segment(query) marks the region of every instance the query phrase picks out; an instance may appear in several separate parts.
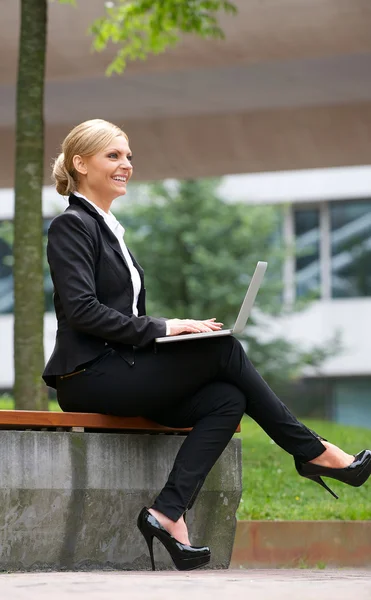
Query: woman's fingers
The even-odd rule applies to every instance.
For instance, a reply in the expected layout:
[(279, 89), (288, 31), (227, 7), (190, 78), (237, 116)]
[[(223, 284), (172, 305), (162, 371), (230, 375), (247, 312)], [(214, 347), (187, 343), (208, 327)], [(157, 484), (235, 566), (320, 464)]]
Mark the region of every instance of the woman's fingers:
[(208, 319), (201, 321), (204, 322), (209, 323), (220, 324), (224, 324), (219, 322), (218, 321), (217, 323), (216, 318), (211, 318), (213, 319)]
[(213, 329), (220, 329), (224, 324), (221, 322), (216, 322), (215, 317), (214, 319), (210, 319), (203, 321), (201, 321)]
[(195, 321), (194, 323), (197, 328), (198, 328), (200, 332), (205, 332), (212, 331), (214, 328), (212, 324), (204, 321)]
[(184, 333), (204, 333), (212, 331), (216, 331), (221, 329), (224, 324), (216, 321), (215, 317), (211, 319), (204, 320), (182, 319), (173, 319), (168, 321), (170, 328), (170, 335), (178, 335)]
[(193, 321), (192, 325), (193, 324), (202, 332), (215, 331), (220, 329), (224, 325), (221, 323), (216, 323), (215, 321), (211, 320), (201, 320), (199, 321)]

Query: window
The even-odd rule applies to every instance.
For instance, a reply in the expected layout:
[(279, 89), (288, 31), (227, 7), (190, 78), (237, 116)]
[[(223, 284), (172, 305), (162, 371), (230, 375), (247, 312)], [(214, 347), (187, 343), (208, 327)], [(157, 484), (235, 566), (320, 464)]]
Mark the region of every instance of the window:
[(318, 298), (320, 294), (320, 246), (319, 242), (320, 220), (320, 216), (319, 209), (315, 208), (313, 209), (303, 209), (295, 210), (294, 217), (294, 222), (296, 245), (296, 296), (298, 297), (311, 295), (311, 297)]
[[(0, 223), (0, 314), (9, 314), (13, 313), (14, 307), (13, 276), (13, 259), (12, 248), (13, 226), (12, 221), (4, 221)], [(45, 259), (44, 270), (45, 311), (53, 311), (53, 285), (50, 277), (49, 268)], [(51, 220), (44, 220), (44, 224), (43, 228), (45, 237)]]
[(323, 202), (317, 206), (294, 207), (291, 230), (295, 236), (296, 246), (295, 271), (296, 297), (317, 298), (349, 298), (371, 296), (371, 199)]
[(334, 420), (343, 424), (371, 428), (371, 409), (370, 394), (371, 378), (356, 377), (352, 379), (346, 378), (333, 381), (334, 409)]
[(331, 277), (332, 297), (341, 298), (371, 296), (371, 200), (361, 201), (335, 202), (330, 204), (331, 242)]

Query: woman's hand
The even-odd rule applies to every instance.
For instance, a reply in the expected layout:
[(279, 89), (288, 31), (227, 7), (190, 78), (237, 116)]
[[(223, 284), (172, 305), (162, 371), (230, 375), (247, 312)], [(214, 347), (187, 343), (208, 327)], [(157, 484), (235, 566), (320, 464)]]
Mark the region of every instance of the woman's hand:
[(181, 334), (192, 333), (198, 333), (214, 331), (217, 331), (223, 328), (223, 323), (217, 322), (215, 318), (204, 320), (180, 319), (173, 319), (167, 320), (167, 324), (169, 327), (169, 335), (173, 336)]

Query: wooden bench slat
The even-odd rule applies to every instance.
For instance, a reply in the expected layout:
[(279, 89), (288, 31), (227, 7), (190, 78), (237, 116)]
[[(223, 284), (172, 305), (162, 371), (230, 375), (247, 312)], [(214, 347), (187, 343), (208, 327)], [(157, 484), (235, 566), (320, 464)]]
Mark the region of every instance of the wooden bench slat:
[[(123, 417), (99, 414), (97, 413), (81, 413), (50, 411), (26, 411), (20, 410), (14, 411), (0, 410), (0, 425), (18, 425), (34, 427), (80, 427), (102, 429), (140, 429), (158, 431), (174, 430), (149, 420), (141, 417)], [(176, 431), (188, 431), (191, 429), (173, 429)]]
[[(191, 432), (191, 428), (171, 428), (142, 417), (123, 417), (93, 413), (81, 413), (50, 411), (1, 410), (0, 411), (0, 430), (2, 426), (37, 427), (83, 427), (89, 429), (142, 430), (160, 433), (161, 432), (174, 433), (178, 432), (183, 433)], [(239, 425), (236, 432), (240, 432), (240, 427)]]

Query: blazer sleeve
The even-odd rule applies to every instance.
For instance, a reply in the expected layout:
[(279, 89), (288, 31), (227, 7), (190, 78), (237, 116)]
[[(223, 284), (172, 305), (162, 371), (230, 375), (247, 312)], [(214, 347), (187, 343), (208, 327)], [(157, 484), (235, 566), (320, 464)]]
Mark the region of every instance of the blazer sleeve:
[(96, 294), (95, 279), (95, 263), (97, 252), (93, 238), (80, 216), (72, 212), (65, 212), (54, 219), (49, 229), (48, 236), (47, 255), (55, 287), (60, 300), (68, 322), (74, 329), (111, 341), (138, 346), (144, 346), (155, 339), (166, 335), (166, 323), (164, 319), (145, 316), (125, 315), (99, 302)]

